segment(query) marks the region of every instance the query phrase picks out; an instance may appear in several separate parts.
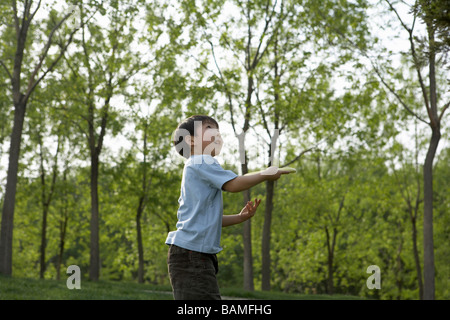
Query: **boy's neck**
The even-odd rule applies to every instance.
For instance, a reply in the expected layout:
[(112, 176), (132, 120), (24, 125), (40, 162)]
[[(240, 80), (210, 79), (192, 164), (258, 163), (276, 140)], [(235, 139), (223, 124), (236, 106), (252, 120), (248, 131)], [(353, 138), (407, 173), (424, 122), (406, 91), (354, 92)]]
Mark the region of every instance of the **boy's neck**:
[(200, 153), (195, 153), (191, 152), (191, 156), (197, 156), (208, 155), (214, 157), (215, 157), (215, 155)]

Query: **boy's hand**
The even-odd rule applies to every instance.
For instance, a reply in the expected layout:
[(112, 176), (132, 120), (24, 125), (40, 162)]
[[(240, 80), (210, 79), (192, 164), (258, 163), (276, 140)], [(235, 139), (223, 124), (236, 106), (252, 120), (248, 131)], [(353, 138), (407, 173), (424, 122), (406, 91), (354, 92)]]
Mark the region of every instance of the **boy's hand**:
[(263, 174), (267, 176), (267, 180), (271, 181), (275, 181), (279, 179), (280, 178), (282, 174), (288, 174), (292, 172), (288, 171), (281, 170), (277, 168), (277, 171), (271, 174), (265, 173), (266, 174)]
[(241, 211), (239, 215), (241, 217), (242, 221), (243, 222), (253, 217), (261, 201), (261, 199), (255, 199), (255, 203), (254, 205), (252, 201), (249, 201)]

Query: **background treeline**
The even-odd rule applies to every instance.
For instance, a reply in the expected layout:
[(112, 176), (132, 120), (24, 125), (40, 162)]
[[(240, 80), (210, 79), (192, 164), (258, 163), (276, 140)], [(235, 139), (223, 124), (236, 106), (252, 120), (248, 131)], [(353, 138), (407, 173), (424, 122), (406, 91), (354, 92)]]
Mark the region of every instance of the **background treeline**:
[[(220, 159), (224, 167), (241, 174), (274, 164), (294, 166), (299, 171), (274, 183), (262, 184), (243, 194), (224, 194), (224, 214), (238, 214), (245, 200), (260, 197), (264, 200), (255, 218), (242, 225), (223, 229), (219, 279), (221, 286), (305, 293), (341, 293), (387, 299), (449, 298), (450, 153), (448, 146), (448, 75), (449, 23), (447, 1), (348, 1), (344, 0), (190, 1), (36, 1), (26, 0), (0, 4), (0, 116), (1, 202), (0, 273), (20, 277), (64, 278), (67, 266), (74, 264), (81, 267), (84, 278), (144, 281), (157, 284), (168, 284), (165, 237), (175, 226), (180, 184), (184, 162), (172, 149), (171, 136), (178, 123), (188, 115), (203, 113), (217, 118), (226, 143)], [(370, 264), (381, 268), (381, 290), (369, 290), (366, 285)]]

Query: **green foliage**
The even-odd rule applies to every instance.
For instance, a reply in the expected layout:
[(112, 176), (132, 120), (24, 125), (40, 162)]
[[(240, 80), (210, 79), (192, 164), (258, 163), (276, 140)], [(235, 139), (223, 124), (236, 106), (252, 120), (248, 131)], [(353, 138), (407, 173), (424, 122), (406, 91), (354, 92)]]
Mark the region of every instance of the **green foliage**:
[[(22, 144), (14, 222), (13, 275), (18, 281), (1, 278), (0, 298), (5, 287), (9, 298), (35, 298), (43, 287), (49, 289), (48, 299), (126, 299), (130, 291), (140, 291), (132, 299), (166, 299), (167, 295), (141, 293), (142, 289), (131, 284), (124, 289), (108, 281), (135, 282), (138, 277), (137, 213), (141, 199), (144, 205), (141, 218), (144, 257), (145, 281), (151, 291), (156, 285), (169, 288), (166, 260), (167, 247), (164, 243), (167, 233), (175, 228), (183, 161), (173, 150), (170, 137), (180, 120), (191, 114), (206, 113), (229, 125), (232, 105), (236, 124), (244, 121), (249, 78), (254, 80), (250, 121), (256, 142), (278, 121), (284, 136), (280, 144), (280, 162), (294, 159), (300, 151), (314, 146), (312, 151), (291, 165), (298, 171), (276, 182), (271, 234), (271, 284), (276, 293), (239, 293), (254, 298), (297, 298), (301, 295), (326, 294), (329, 290), (330, 247), (335, 236), (331, 267), (335, 297), (342, 298), (348, 295), (378, 299), (418, 299), (419, 293), (412, 238), (413, 229), (405, 194), (413, 196), (422, 182), (416, 153), (424, 142), (420, 129), (415, 129), (416, 144), (406, 146), (399, 141), (399, 133), (412, 132), (407, 112), (390, 96), (354, 49), (368, 50), (371, 39), (366, 13), (369, 6), (366, 1), (329, 0), (325, 1), (161, 1), (82, 1), (83, 19), (90, 19), (74, 37), (73, 44), (50, 75), (43, 79), (29, 100)], [(64, 279), (67, 266), (74, 264), (81, 268), (83, 280), (88, 278), (89, 262), (91, 193), (88, 133), (92, 126), (93, 137), (98, 140), (103, 122), (107, 121), (104, 148), (100, 158), (99, 183), (101, 281), (98, 285), (87, 282), (81, 295), (66, 290), (60, 282), (18, 280), (39, 277), (43, 181), (48, 195), (53, 165), (57, 164), (54, 194), (48, 211), (45, 279)], [(449, 268), (450, 154), (448, 148), (440, 153), (435, 165), (434, 231), (436, 270), (436, 298), (450, 298)], [(13, 118), (9, 76), (15, 51), (12, 9), (0, 4), (0, 158), (6, 158)], [(221, 287), (240, 288), (243, 282), (243, 225), (223, 229), (218, 278)], [(262, 253), (265, 189), (263, 184), (252, 189), (252, 198), (262, 198), (263, 202), (252, 222), (252, 243), (256, 289), (261, 287)], [(423, 107), (415, 95), (413, 80), (404, 79), (409, 61), (403, 60), (399, 69), (384, 67), (403, 100), (417, 113)], [(44, 7), (48, 14), (33, 26), (28, 43), (42, 42), (64, 13), (52, 7)], [(236, 214), (241, 210), (242, 194), (224, 194), (224, 214)], [(381, 290), (369, 290), (366, 285), (369, 265), (378, 265), (381, 270)], [(27, 46), (23, 71), (27, 75), (31, 73), (40, 48)], [(422, 232), (423, 207), (419, 196), (417, 224), (418, 255), (423, 263)], [(255, 145), (249, 153), (250, 162), (261, 164), (266, 147)], [(50, 56), (71, 31), (68, 25), (57, 34)], [(436, 9), (419, 0), (421, 17)], [(249, 68), (246, 59), (260, 57), (254, 68)], [(223, 165), (238, 173), (238, 162)], [(227, 289), (222, 294), (232, 295), (240, 289)], [(435, 27), (445, 30), (439, 22), (446, 17), (439, 17)], [(273, 7), (273, 21), (265, 27)], [(2, 161), (0, 171), (6, 172), (7, 166)], [(253, 36), (249, 46), (248, 28)], [(61, 147), (56, 159), (57, 141)]]

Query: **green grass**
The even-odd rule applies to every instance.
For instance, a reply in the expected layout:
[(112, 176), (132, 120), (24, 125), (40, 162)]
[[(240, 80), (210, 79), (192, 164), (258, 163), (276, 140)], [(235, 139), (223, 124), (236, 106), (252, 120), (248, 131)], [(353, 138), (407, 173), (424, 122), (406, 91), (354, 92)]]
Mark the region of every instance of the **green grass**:
[(68, 289), (66, 285), (66, 281), (16, 278), (0, 276), (0, 300), (32, 300), (36, 299), (43, 300), (168, 300), (173, 299), (171, 295), (164, 292), (170, 291), (170, 287), (157, 287), (148, 285), (129, 282), (101, 281), (95, 282), (81, 280), (81, 289)]
[(287, 293), (275, 291), (254, 291), (252, 292), (248, 291), (244, 291), (241, 289), (226, 288), (220, 289), (222, 296), (263, 300), (363, 300), (364, 298), (356, 296), (344, 295), (337, 295), (315, 294), (299, 294)]
[[(171, 289), (169, 286), (157, 286), (146, 284), (140, 284), (133, 282), (119, 281), (104, 281), (92, 282), (81, 279), (81, 290), (67, 288), (66, 281), (31, 279), (8, 277), (0, 276), (0, 300), (32, 300), (36, 299), (43, 300), (172, 300)], [(220, 293), (225, 297), (229, 297), (266, 300), (326, 300), (361, 299), (360, 297), (341, 295), (308, 295), (292, 294), (277, 292), (263, 292), (259, 291), (251, 292), (244, 291), (240, 289), (227, 288), (223, 288)]]

